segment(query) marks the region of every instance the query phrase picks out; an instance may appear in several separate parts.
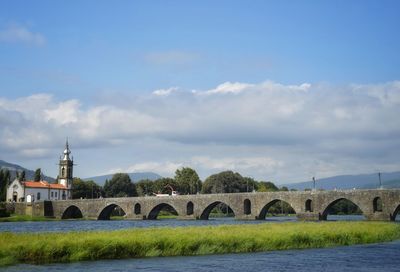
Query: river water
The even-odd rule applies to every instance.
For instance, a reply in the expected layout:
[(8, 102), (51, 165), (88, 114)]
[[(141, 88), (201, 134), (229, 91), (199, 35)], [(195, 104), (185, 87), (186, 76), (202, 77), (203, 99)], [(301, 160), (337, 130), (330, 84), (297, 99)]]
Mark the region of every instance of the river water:
[[(400, 271), (400, 240), (395, 242), (322, 249), (291, 250), (241, 254), (212, 255), (208, 256), (151, 258), (118, 260), (106, 260), (90, 262), (82, 262), (66, 264), (32, 265), (25, 264), (7, 267), (3, 271), (119, 271), (161, 271), (165, 272), (174, 271), (224, 272), (263, 271), (375, 271), (383, 271), (387, 272)], [(0, 231), (25, 232), (39, 232), (93, 230), (113, 230), (117, 229), (170, 226), (188, 226), (230, 224), (256, 224), (268, 222), (281, 222), (296, 221), (296, 217), (273, 217), (263, 221), (239, 221), (232, 218), (224, 218), (205, 220), (173, 220), (173, 219), (137, 221), (120, 220), (102, 221), (68, 220), (64, 221), (30, 222), (0, 223)], [(363, 216), (329, 216), (329, 220), (362, 220)]]

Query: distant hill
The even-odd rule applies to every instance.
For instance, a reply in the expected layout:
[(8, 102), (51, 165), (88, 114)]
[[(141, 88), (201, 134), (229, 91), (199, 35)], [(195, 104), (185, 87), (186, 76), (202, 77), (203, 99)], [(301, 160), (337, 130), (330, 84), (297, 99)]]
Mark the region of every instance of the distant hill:
[[(355, 188), (360, 189), (373, 189), (379, 187), (378, 173), (373, 174), (348, 175), (344, 175), (329, 177), (327, 178), (317, 179), (316, 184), (316, 188), (319, 189), (331, 190), (336, 188), (337, 189), (351, 189)], [(381, 173), (382, 184), (384, 188), (400, 188), (400, 172), (393, 172), (389, 173)], [(304, 190), (304, 189), (313, 187), (312, 181), (309, 181), (296, 183), (286, 184), (282, 186), (286, 186), (290, 189)]]
[[(153, 180), (155, 180), (163, 177), (153, 172), (137, 172), (135, 173), (127, 173), (130, 177), (133, 182), (135, 182), (146, 179)], [(106, 175), (91, 177), (86, 178), (83, 180), (92, 180), (98, 184), (99, 185), (103, 186), (107, 178), (109, 180), (112, 178), (113, 174), (108, 174), (110, 175)]]
[[(34, 178), (34, 170), (27, 169), (19, 165), (0, 160), (0, 169), (7, 169), (10, 171), (11, 175), (11, 180), (14, 180), (16, 176), (16, 172), (19, 171), (17, 172), (25, 171), (25, 174), (26, 180), (33, 180)], [(51, 183), (56, 181), (55, 180), (55, 179), (51, 177), (44, 175), (44, 180), (45, 180)]]

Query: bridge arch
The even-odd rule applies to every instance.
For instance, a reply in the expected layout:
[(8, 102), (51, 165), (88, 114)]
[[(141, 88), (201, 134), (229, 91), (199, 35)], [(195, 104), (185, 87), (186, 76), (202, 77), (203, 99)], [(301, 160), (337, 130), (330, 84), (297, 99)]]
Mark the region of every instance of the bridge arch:
[(194, 205), (192, 201), (189, 201), (186, 206), (186, 215), (193, 215), (194, 211)]
[(348, 198), (342, 197), (337, 199), (336, 199), (330, 202), (323, 211), (321, 215), (320, 213), (320, 219), (323, 220), (327, 220), (327, 218), (329, 214), (331, 211), (332, 207), (338, 203), (338, 202), (343, 201), (349, 202), (354, 205), (360, 210), (363, 215), (364, 213), (364, 212), (358, 203), (355, 202)]
[(261, 210), (258, 216), (257, 217), (258, 220), (265, 220), (268, 210), (274, 205), (279, 202), (285, 203), (295, 212), (293, 213), (297, 213), (297, 212), (293, 207), (291, 204), (284, 200), (280, 199), (274, 199), (266, 204)]
[(161, 210), (165, 209), (169, 209), (170, 210), (177, 215), (179, 215), (176, 208), (170, 204), (165, 203), (161, 203), (152, 208), (150, 212), (147, 217), (147, 219), (152, 220), (158, 219), (157, 218)]
[(126, 212), (118, 205), (113, 203), (108, 205), (102, 209), (97, 218), (99, 220), (110, 220), (112, 213), (117, 207), (120, 208), (123, 213), (126, 214)]
[(373, 212), (382, 212), (382, 199), (379, 197), (375, 197), (373, 200)]
[(399, 215), (400, 209), (400, 203), (391, 215), (391, 220), (394, 221), (395, 221), (397, 216)]
[(251, 201), (249, 199), (245, 199), (243, 203), (243, 210), (245, 215), (247, 215), (251, 214)]
[(305, 211), (308, 212), (313, 212), (313, 201), (311, 199), (307, 199), (305, 203)]
[(75, 219), (82, 218), (83, 216), (82, 212), (80, 208), (74, 205), (71, 205), (64, 210), (62, 214), (61, 219)]
[(134, 207), (134, 214), (137, 215), (141, 214), (141, 207), (140, 203), (136, 203)]
[(228, 209), (229, 210), (233, 212), (234, 216), (236, 216), (235, 212), (232, 208), (232, 207), (228, 205), (228, 204), (221, 201), (217, 201), (213, 202), (206, 207), (201, 214), (200, 217), (201, 220), (208, 220), (211, 212), (217, 205), (222, 204), (226, 205)]

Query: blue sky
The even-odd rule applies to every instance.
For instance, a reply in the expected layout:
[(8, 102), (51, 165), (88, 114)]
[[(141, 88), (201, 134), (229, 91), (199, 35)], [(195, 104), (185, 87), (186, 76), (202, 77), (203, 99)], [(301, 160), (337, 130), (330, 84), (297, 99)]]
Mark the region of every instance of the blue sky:
[[(282, 183), (306, 179), (313, 174), (320, 176), (380, 170), (399, 170), (399, 160), (389, 151), (399, 146), (399, 123), (396, 119), (399, 92), (400, 68), (399, 1), (394, 1), (180, 1), (1, 1), (0, 6), (0, 158), (29, 167), (41, 167), (50, 174), (55, 174), (54, 161), (67, 134), (80, 162), (75, 174), (83, 177), (113, 171), (150, 170), (171, 176), (175, 167), (194, 166), (203, 178), (214, 172), (230, 169), (258, 178)], [(105, 154), (107, 159), (93, 164), (92, 156), (99, 157)], [(303, 132), (304, 123), (316, 125), (308, 129), (314, 133)], [(309, 161), (299, 159), (311, 153), (313, 158)], [(381, 135), (375, 131), (383, 125)], [(348, 134), (348, 138), (340, 139), (341, 134)], [(16, 136), (22, 133), (36, 136)], [(313, 145), (308, 141), (314, 135)], [(386, 158), (376, 156), (383, 152)]]

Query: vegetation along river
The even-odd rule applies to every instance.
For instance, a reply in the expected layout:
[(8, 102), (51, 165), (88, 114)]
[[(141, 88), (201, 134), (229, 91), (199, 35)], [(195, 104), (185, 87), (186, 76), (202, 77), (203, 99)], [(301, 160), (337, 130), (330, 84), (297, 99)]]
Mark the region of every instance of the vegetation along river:
[(4, 271), (95, 271), (161, 271), (165, 272), (174, 271), (220, 272), (251, 271), (308, 271), (381, 271), (390, 272), (399, 271), (400, 265), (400, 241), (394, 242), (319, 249), (290, 250), (282, 251), (275, 251), (259, 253), (233, 254), (204, 256), (184, 257), (161, 257), (140, 259), (110, 260), (89, 262), (69, 263), (41, 265), (29, 265), (23, 264), (4, 268)]

